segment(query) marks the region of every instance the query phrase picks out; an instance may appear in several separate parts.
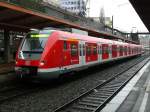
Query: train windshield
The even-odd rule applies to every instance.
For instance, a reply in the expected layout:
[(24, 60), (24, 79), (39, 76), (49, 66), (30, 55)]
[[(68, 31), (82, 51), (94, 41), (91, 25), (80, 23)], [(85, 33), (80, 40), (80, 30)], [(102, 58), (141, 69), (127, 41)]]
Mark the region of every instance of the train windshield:
[(19, 57), (23, 59), (40, 59), (42, 53), (44, 49), (44, 48), (49, 36), (50, 36), (50, 33), (40, 32), (36, 32), (32, 33), (29, 33), (26, 37), (22, 45), (21, 51), (20, 52)]

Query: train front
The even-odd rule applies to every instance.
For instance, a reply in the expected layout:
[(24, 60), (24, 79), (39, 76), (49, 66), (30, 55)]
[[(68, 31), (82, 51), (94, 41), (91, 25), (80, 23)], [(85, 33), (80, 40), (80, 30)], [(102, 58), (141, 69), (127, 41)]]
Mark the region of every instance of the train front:
[(44, 53), (45, 46), (48, 40), (48, 38), (52, 32), (50, 31), (46, 31), (42, 30), (44, 31), (33, 31), (27, 34), (27, 35), (22, 42), (22, 44), (21, 44), (19, 49), (16, 55), (16, 63), (15, 68), (16, 76), (19, 78), (37, 77), (38, 75), (38, 69), (39, 67), (44, 65), (44, 63), (41, 58), (43, 55), (43, 51)]

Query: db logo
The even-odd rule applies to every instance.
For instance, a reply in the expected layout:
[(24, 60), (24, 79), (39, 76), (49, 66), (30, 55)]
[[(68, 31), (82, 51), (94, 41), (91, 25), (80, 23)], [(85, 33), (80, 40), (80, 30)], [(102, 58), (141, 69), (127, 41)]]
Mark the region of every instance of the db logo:
[(30, 61), (25, 61), (25, 65), (30, 65)]

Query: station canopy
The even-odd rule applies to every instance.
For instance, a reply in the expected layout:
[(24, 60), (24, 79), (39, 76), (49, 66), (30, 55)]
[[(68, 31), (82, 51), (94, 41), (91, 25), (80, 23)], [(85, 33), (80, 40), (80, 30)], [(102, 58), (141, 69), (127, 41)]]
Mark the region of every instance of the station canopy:
[(150, 13), (149, 15), (150, 11), (150, 0), (130, 0), (131, 3), (138, 14), (145, 25), (149, 31), (150, 33)]

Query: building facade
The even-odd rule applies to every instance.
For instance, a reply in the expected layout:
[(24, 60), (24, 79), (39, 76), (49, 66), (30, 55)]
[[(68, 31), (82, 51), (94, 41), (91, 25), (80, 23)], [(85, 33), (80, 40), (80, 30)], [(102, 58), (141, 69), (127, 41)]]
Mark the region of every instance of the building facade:
[(150, 35), (142, 35), (138, 38), (140, 38), (140, 43), (145, 49), (149, 49), (150, 51)]
[(58, 1), (60, 0), (41, 0), (44, 2), (52, 5), (59, 6), (59, 2)]
[[(105, 25), (109, 26), (110, 28), (112, 26), (112, 22), (111, 17), (104, 17), (104, 21)], [(100, 22), (100, 17), (89, 17), (95, 21)]]
[(59, 0), (59, 3), (60, 7), (74, 13), (79, 14), (84, 16), (85, 14), (86, 7), (85, 2), (84, 0)]

